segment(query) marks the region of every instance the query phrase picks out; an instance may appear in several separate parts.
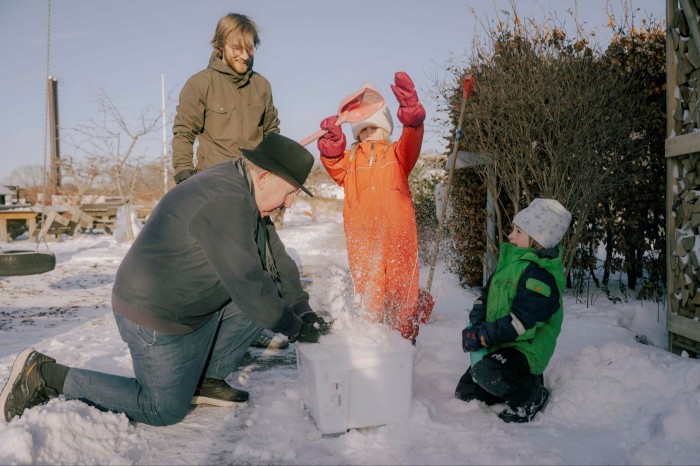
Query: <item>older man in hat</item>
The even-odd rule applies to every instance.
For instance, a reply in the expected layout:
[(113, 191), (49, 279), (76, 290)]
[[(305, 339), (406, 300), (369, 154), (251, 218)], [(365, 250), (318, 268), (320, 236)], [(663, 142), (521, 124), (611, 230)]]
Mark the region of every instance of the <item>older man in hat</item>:
[(123, 412), (132, 420), (153, 425), (171, 425), (183, 419), (193, 404), (204, 403), (225, 406), (247, 401), (249, 393), (232, 387), (224, 381), (237, 367), (247, 348), (263, 327), (287, 335), (291, 341), (314, 342), (330, 330), (330, 324), (311, 309), (308, 295), (302, 288), (298, 270), (266, 216), (282, 205), (290, 207), (299, 188), (310, 194), (303, 185), (314, 163), (313, 157), (301, 144), (273, 132), (253, 150), (240, 149), (245, 157), (217, 165), (182, 183), (165, 195), (121, 263), (116, 275), (112, 298), (115, 319), (122, 338), (129, 346), (135, 377), (131, 378), (65, 366), (31, 348), (23, 350), (15, 361), (8, 381), (0, 394), (0, 401), (6, 421), (62, 393), (68, 399), (80, 399), (107, 411)]

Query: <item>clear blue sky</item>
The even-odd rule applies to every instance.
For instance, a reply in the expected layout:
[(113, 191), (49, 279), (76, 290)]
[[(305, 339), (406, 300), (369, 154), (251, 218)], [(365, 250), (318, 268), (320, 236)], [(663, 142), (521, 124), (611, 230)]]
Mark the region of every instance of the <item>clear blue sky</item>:
[[(367, 82), (373, 83), (386, 98), (394, 116), (397, 104), (389, 87), (395, 71), (404, 70), (414, 79), (431, 121), (437, 114), (427, 94), (436, 80), (445, 77), (444, 69), (449, 59), (465, 60), (472, 51), (472, 38), (483, 31), (478, 22), (492, 20), (510, 7), (510, 0), (235, 0), (52, 0), (50, 74), (59, 80), (60, 126), (69, 129), (98, 115), (95, 97), (99, 88), (119, 105), (127, 119), (151, 104), (158, 112), (161, 107), (161, 73), (165, 73), (165, 89), (170, 98), (166, 114), (171, 122), (179, 91), (188, 77), (206, 67), (211, 49), (209, 44), (218, 18), (231, 11), (250, 15), (261, 28), (261, 45), (256, 53), (254, 69), (271, 80), (275, 104), (280, 112), (282, 134), (298, 140), (314, 132), (322, 118), (334, 113), (341, 99)], [(46, 0), (0, 0), (0, 182), (19, 166), (44, 163), (44, 124), (48, 4)], [(574, 30), (568, 11), (575, 11), (588, 31), (596, 29), (605, 37), (606, 0), (517, 0), (518, 11), (526, 17), (543, 18), (545, 12), (552, 11)], [(665, 18), (665, 0), (628, 0), (640, 18), (652, 15), (659, 21)], [(440, 129), (429, 122), (423, 150), (445, 151), (445, 143)], [(162, 156), (161, 127), (140, 150), (155, 160)], [(610, 0), (614, 12), (621, 14), (621, 0)], [(67, 155), (69, 147), (62, 147), (62, 154)], [(316, 153), (315, 143), (308, 148)]]

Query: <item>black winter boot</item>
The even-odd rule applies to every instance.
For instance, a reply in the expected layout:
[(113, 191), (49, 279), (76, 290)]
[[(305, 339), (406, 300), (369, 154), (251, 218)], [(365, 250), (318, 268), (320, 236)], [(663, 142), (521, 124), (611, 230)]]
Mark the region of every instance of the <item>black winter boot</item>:
[(508, 402), (505, 410), (498, 415), (504, 422), (509, 423), (513, 422), (518, 423), (526, 423), (533, 419), (535, 415), (545, 407), (549, 399), (549, 392), (544, 386), (540, 386), (535, 392), (531, 398), (525, 402), (516, 404), (512, 402)]
[(232, 387), (226, 382), (222, 380), (210, 378), (204, 378), (200, 386), (196, 390), (190, 404), (205, 404), (224, 407), (234, 406), (249, 401), (249, 393)]

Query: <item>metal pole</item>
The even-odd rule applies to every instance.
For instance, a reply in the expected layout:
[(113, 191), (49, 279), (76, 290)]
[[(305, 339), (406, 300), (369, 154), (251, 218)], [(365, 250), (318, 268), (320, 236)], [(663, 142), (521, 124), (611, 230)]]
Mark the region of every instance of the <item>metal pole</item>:
[(437, 234), (435, 240), (429, 274), (426, 286), (428, 292), (432, 291), (431, 290), (435, 267), (437, 260), (447, 209), (447, 205), (449, 201), (449, 195), (452, 183), (459, 145), (461, 137), (462, 127), (466, 106), (467, 100), (474, 84), (475, 78), (473, 75), (468, 75), (463, 82), (463, 96), (452, 153), (452, 157), (441, 211), (438, 221)]
[(163, 153), (162, 167), (163, 171), (163, 194), (166, 195), (168, 186), (167, 151), (167, 139), (166, 128), (165, 105), (165, 98), (164, 77), (164, 73), (161, 73), (161, 86), (162, 108), (162, 117)]
[(483, 281), (483, 285), (485, 286), (489, 276), (495, 271), (496, 261), (492, 250), (490, 246), (495, 244), (496, 238), (496, 225), (494, 220), (496, 213), (493, 193), (490, 185), (487, 189), (487, 203), (486, 207), (487, 213), (487, 238), (485, 251), (486, 259), (484, 266)]
[(48, 78), (49, 106), (49, 128), (51, 156), (51, 174), (49, 179), (52, 185), (51, 194), (60, 194), (60, 190), (62, 182), (61, 178), (60, 157), (59, 128), (58, 98), (57, 79), (50, 76)]

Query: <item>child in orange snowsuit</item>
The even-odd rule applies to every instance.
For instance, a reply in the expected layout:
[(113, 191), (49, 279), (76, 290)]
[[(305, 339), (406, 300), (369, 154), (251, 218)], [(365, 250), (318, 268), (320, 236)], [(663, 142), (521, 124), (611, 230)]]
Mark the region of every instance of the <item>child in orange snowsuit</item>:
[(328, 117), (321, 122), (321, 128), (328, 131), (318, 141), (321, 161), (330, 175), (344, 190), (344, 224), (350, 267), (356, 293), (360, 298), (370, 320), (384, 323), (400, 332), (404, 338), (415, 341), (419, 328), (419, 318), (423, 321), (418, 301), (419, 291), (419, 274), (417, 256), (417, 232), (414, 208), (408, 182), (408, 177), (420, 154), (424, 130), (425, 111), (418, 99), (413, 82), (405, 72), (397, 72), (392, 89), (399, 103), (397, 117), (404, 126), (400, 137), (395, 143), (390, 140), (393, 127), (392, 117), (386, 105), (362, 122), (352, 124), (352, 131), (356, 142), (347, 151), (345, 137), (340, 126), (336, 124), (337, 116)]

